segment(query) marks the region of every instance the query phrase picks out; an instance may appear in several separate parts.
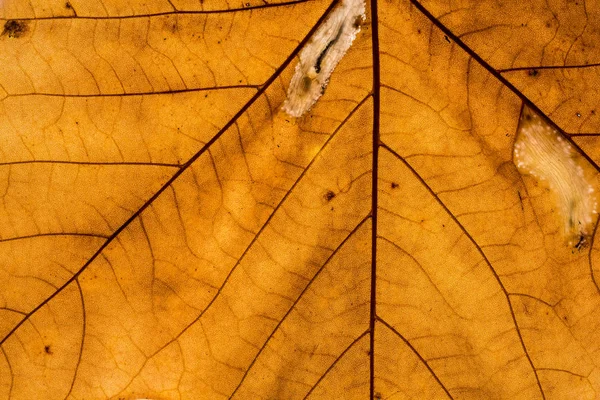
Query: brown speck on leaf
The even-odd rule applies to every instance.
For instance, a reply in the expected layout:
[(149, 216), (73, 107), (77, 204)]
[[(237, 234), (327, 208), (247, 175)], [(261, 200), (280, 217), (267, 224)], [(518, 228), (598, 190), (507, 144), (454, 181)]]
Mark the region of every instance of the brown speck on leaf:
[(20, 38), (28, 31), (28, 27), (26, 21), (13, 20), (9, 20), (4, 24), (4, 28), (1, 36), (7, 35), (11, 38)]
[(49, 345), (45, 345), (44, 348), (45, 353), (50, 355), (54, 354), (53, 353), (51, 349), (51, 346)]
[(528, 71), (528, 75), (531, 76), (535, 77), (539, 75), (539, 71), (536, 69), (532, 69)]
[(588, 247), (588, 241), (587, 241), (585, 236), (584, 235), (580, 235), (578, 241), (575, 245), (574, 248), (579, 251), (580, 251)]
[(324, 197), (328, 202), (330, 201), (336, 196), (334, 192), (330, 190), (328, 190), (324, 196)]
[(71, 9), (73, 8), (70, 2), (68, 0), (65, 4), (65, 8), (67, 9)]
[(399, 184), (395, 182), (392, 182), (391, 184), (391, 188), (394, 189), (399, 187)]
[(451, 43), (451, 42), (447, 35), (444, 35), (444, 39), (449, 43)]
[(304, 76), (302, 80), (302, 89), (306, 92), (309, 90), (312, 84), (312, 80), (310, 77), (306, 76)]

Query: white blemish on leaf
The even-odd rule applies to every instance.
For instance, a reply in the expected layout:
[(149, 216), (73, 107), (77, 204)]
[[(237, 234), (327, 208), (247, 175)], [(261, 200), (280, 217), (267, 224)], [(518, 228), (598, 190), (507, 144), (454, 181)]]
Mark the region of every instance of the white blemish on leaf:
[(288, 89), (287, 98), (282, 107), (285, 112), (293, 117), (300, 117), (310, 109), (323, 93), (334, 69), (350, 47), (360, 29), (360, 24), (365, 18), (365, 5), (364, 0), (342, 0), (341, 5), (337, 7), (318, 29), (303, 48), (299, 56), (300, 60), (296, 67)]
[(557, 210), (563, 224), (565, 237), (570, 244), (579, 247), (588, 238), (592, 231), (597, 207), (597, 197), (590, 178), (585, 174), (582, 166), (585, 161), (572, 145), (555, 129), (529, 108), (525, 107), (522, 114), (514, 147), (514, 162), (521, 173), (525, 175), (532, 175), (555, 194)]

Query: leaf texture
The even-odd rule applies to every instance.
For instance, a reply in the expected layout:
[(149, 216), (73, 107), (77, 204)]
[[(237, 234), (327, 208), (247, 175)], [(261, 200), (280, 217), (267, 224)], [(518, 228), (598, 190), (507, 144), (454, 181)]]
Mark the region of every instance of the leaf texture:
[(322, 95), (307, 114), (295, 119), (281, 110), (301, 51), (339, 3), (316, 1), (158, 1), (4, 0), (0, 5), (4, 28), (0, 41), (0, 399), (597, 399), (600, 383), (597, 366), (600, 254), (595, 229), (576, 244), (564, 239), (564, 211), (556, 206), (556, 194), (544, 181), (517, 169), (513, 145), (525, 134), (519, 121), (526, 108), (574, 148), (573, 162), (598, 191), (598, 72), (599, 6), (588, 2), (388, 0), (370, 1), (357, 37), (334, 71)]

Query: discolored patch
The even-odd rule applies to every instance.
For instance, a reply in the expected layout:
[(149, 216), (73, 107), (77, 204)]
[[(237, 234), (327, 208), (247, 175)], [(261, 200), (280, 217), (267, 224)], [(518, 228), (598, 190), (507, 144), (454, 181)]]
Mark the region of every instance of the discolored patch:
[(336, 194), (333, 191), (329, 190), (324, 195), (325, 200), (329, 202), (330, 201), (334, 198), (335, 198)]
[(293, 117), (301, 117), (314, 105), (324, 92), (332, 73), (339, 62), (348, 50), (361, 28), (361, 24), (365, 19), (365, 5), (364, 0), (342, 0), (340, 4), (322, 24), (301, 51), (299, 56), (300, 60), (296, 67), (288, 89), (287, 96), (282, 108), (287, 114)]
[(557, 212), (562, 221), (564, 235), (569, 244), (579, 249), (583, 247), (593, 230), (593, 224), (597, 211), (597, 198), (591, 177), (585, 173), (584, 168), (587, 162), (561, 134), (547, 122), (529, 108), (524, 107), (520, 120), (513, 152), (513, 160), (521, 174), (532, 176), (549, 188), (555, 197)]
[(8, 20), (4, 25), (4, 30), (3, 28), (2, 36), (6, 35), (10, 38), (19, 38), (23, 36), (28, 30), (28, 25), (26, 21), (18, 20)]

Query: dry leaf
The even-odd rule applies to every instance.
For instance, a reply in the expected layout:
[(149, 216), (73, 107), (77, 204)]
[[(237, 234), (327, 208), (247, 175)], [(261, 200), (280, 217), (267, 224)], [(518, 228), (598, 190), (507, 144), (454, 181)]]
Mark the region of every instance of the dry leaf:
[[(3, 0), (0, 4), (3, 28), (0, 38), (0, 332), (0, 399), (565, 399), (597, 399), (600, 385), (596, 369), (600, 314), (600, 248), (595, 240), (597, 215), (591, 211), (591, 230), (578, 229), (566, 201), (560, 202), (562, 182), (598, 189), (598, 82), (600, 5), (592, 2), (387, 0), (369, 2), (358, 35), (331, 75), (322, 96), (302, 118), (291, 118), (282, 109), (300, 52), (338, 4), (325, 2), (249, 0), (243, 3), (188, 0)], [(526, 109), (552, 134), (546, 146), (567, 142), (560, 178), (551, 185), (516, 165), (514, 144), (528, 134), (518, 122)], [(339, 35), (329, 33), (316, 58), (318, 68)], [(585, 179), (569, 182), (570, 171), (580, 171)]]

